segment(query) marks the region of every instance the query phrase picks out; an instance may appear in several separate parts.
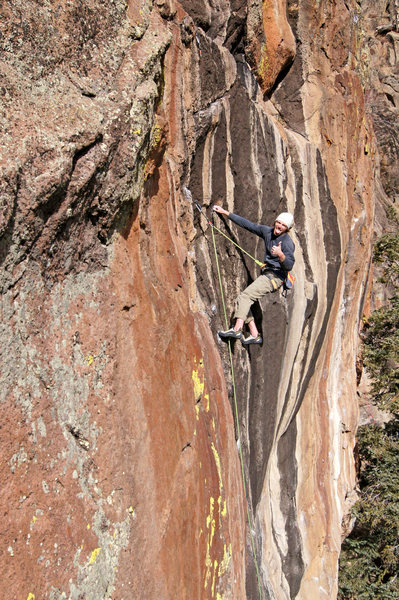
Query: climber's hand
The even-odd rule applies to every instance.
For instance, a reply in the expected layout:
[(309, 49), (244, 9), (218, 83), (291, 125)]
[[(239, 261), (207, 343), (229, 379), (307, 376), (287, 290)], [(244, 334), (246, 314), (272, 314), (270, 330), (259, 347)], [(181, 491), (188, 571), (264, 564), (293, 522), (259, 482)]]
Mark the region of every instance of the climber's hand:
[(272, 254), (278, 257), (281, 262), (284, 261), (285, 257), (285, 256), (281, 248), (281, 242), (279, 242), (278, 245), (276, 245), (272, 246)]
[(227, 216), (229, 215), (229, 211), (225, 210), (225, 209), (218, 205), (214, 205), (213, 207), (213, 211), (219, 214), (222, 214)]

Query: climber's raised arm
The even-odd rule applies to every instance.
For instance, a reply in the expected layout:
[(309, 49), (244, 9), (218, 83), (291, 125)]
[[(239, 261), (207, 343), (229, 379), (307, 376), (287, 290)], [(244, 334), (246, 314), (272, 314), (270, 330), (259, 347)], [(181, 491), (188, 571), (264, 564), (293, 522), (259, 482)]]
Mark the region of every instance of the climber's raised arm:
[(252, 222), (247, 219), (236, 214), (228, 211), (216, 204), (213, 208), (214, 211), (218, 213), (226, 216), (237, 225), (263, 238), (265, 233), (263, 230), (264, 226)]

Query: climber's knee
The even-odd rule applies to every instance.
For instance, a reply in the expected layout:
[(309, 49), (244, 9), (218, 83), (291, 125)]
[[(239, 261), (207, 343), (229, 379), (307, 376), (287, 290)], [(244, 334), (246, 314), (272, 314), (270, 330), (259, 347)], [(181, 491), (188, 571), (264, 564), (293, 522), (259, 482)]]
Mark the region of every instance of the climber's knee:
[(245, 289), (240, 295), (237, 300), (237, 305), (235, 313), (235, 317), (243, 319), (246, 322), (251, 307), (253, 303), (253, 301), (246, 292)]

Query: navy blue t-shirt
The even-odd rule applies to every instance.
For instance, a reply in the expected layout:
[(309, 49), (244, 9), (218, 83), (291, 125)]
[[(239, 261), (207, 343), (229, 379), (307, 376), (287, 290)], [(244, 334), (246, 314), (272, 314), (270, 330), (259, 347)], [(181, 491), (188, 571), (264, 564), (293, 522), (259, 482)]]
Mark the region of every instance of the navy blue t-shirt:
[[(291, 270), (294, 264), (295, 260), (294, 256), (295, 246), (287, 231), (278, 236), (274, 235), (274, 228), (264, 225), (254, 223), (234, 213), (230, 213), (229, 217), (233, 222), (247, 230), (257, 235), (263, 239), (265, 243), (265, 255), (264, 262), (268, 270), (272, 270), (277, 276), (284, 280), (287, 276), (287, 272)], [(281, 243), (282, 252), (285, 254), (285, 260), (281, 263), (278, 257), (272, 254), (272, 247)]]

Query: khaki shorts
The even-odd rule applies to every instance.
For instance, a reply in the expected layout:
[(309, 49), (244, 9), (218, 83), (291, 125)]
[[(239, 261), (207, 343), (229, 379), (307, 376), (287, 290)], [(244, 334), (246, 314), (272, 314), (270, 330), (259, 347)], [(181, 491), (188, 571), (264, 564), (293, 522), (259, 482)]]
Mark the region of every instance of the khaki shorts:
[(274, 286), (271, 279), (265, 275), (261, 275), (241, 293), (237, 300), (237, 306), (235, 312), (235, 318), (239, 318), (244, 320), (247, 324), (254, 319), (250, 311), (252, 305), (255, 301), (259, 300), (267, 294), (275, 291), (284, 283), (277, 278), (273, 278)]

